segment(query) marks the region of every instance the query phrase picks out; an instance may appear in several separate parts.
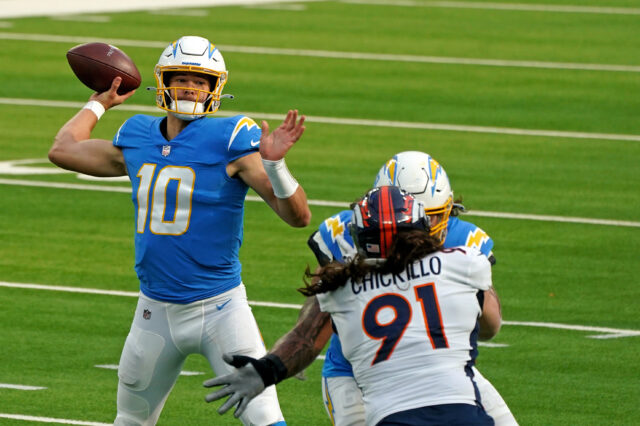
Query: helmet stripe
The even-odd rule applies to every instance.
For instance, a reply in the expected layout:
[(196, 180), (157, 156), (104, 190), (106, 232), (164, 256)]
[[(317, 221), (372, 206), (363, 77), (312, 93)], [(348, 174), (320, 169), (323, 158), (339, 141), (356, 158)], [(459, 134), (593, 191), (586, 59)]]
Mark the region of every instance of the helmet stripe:
[(380, 254), (382, 258), (386, 258), (386, 232), (384, 224), (386, 218), (385, 205), (383, 202), (384, 195), (387, 189), (386, 187), (382, 187), (378, 195), (378, 209), (379, 219), (380, 245)]
[(385, 258), (387, 255), (387, 250), (390, 246), (395, 232), (395, 221), (393, 200), (389, 192), (389, 187), (382, 187), (379, 195), (378, 204), (380, 215), (380, 229), (381, 251), (381, 257)]

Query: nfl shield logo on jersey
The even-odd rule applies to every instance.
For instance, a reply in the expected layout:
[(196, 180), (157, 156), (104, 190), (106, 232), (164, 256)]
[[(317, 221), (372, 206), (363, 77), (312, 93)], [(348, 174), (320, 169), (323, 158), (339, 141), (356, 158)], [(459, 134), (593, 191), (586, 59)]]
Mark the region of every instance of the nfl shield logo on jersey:
[(147, 309), (144, 309), (143, 313), (143, 317), (145, 320), (149, 320), (151, 317), (151, 311)]
[(169, 155), (171, 150), (171, 146), (169, 145), (164, 145), (162, 148), (162, 156), (166, 156), (165, 157)]

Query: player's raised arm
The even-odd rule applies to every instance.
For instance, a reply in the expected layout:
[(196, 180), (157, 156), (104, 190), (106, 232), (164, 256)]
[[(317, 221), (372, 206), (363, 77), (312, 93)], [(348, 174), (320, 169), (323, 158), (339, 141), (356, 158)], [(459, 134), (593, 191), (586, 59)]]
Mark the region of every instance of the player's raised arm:
[(116, 93), (122, 81), (121, 77), (116, 77), (108, 91), (91, 95), (87, 104), (58, 131), (48, 155), (51, 162), (62, 168), (96, 176), (121, 176), (126, 174), (124, 159), (120, 149), (114, 147), (110, 140), (100, 139), (90, 139), (91, 133), (101, 116), (107, 109), (120, 104), (134, 94), (135, 90), (122, 95)]
[(305, 116), (300, 116), (298, 121), (298, 110), (290, 110), (280, 126), (270, 133), (268, 123), (263, 120), (259, 154), (248, 155), (234, 162), (240, 177), (261, 196), (280, 217), (288, 224), (295, 227), (303, 227), (309, 224), (311, 217), (305, 192), (287, 168), (284, 158), (289, 149), (298, 141), (305, 129), (304, 124)]

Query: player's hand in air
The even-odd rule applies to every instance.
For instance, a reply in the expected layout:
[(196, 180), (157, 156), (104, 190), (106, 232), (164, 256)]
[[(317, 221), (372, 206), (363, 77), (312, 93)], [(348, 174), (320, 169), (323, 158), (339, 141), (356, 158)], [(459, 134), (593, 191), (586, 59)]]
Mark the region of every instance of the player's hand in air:
[(269, 126), (267, 122), (263, 120), (261, 124), (262, 128), (262, 133), (260, 141), (260, 154), (263, 159), (267, 160), (276, 161), (282, 159), (290, 148), (300, 137), (305, 130), (304, 123), (306, 117), (303, 114), (298, 121), (298, 110), (289, 110), (287, 115), (281, 125), (269, 134)]
[(104, 106), (105, 110), (107, 110), (113, 107), (121, 104), (135, 93), (135, 89), (122, 95), (118, 95), (117, 91), (119, 87), (122, 82), (122, 78), (118, 76), (114, 78), (110, 88), (107, 91), (99, 93), (95, 93), (90, 96), (89, 100), (94, 100), (100, 102)]

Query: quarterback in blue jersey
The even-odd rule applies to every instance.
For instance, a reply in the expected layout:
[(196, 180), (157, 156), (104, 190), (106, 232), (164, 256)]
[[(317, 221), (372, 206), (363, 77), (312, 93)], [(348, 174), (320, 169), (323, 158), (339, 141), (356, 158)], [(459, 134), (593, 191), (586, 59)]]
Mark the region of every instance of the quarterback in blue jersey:
[[(222, 359), (222, 353), (259, 357), (267, 353), (248, 302), (242, 278), (239, 251), (243, 237), (244, 200), (249, 188), (254, 189), (285, 223), (298, 228), (308, 225), (311, 215), (304, 191), (287, 169), (283, 158), (304, 132), (304, 117), (294, 110), (289, 111), (282, 124), (272, 132), (264, 120), (261, 127), (249, 117), (206, 118), (218, 110), (228, 75), (221, 52), (205, 38), (186, 36), (170, 44), (162, 53), (154, 71), (157, 84), (156, 105), (168, 113), (163, 117), (136, 115), (124, 122), (112, 140), (90, 139), (91, 132), (103, 112), (127, 100), (133, 93), (117, 94), (121, 79), (117, 77), (108, 91), (92, 95), (87, 105), (60, 129), (49, 152), (49, 159), (60, 167), (96, 176), (128, 176), (132, 185), (132, 198), (135, 214), (135, 270), (140, 282), (140, 295), (133, 322), (120, 359), (116, 425), (154, 425), (187, 357), (191, 353), (204, 354), (217, 376), (233, 370)], [(249, 404), (241, 419), (245, 425), (284, 424), (275, 389), (271, 387)]]
[[(330, 345), (326, 353), (323, 369), (323, 394), (326, 409), (334, 425), (364, 425), (365, 417), (362, 395), (354, 379), (351, 366), (343, 355), (338, 337), (333, 333), (329, 316), (321, 311), (316, 297), (309, 297), (302, 308), (297, 325), (277, 342), (267, 356), (269, 362), (281, 361), (286, 368), (279, 371), (275, 382), (300, 372), (314, 360), (330, 338)], [(456, 217), (462, 206), (453, 206), (453, 195), (445, 169), (429, 155), (421, 152), (410, 151), (397, 154), (381, 167), (373, 186), (395, 185), (414, 195), (425, 207), (425, 211), (431, 220), (430, 232), (444, 247), (467, 246), (477, 249), (487, 256), (491, 264), (496, 263), (492, 252), (493, 241), (481, 228)], [(355, 255), (356, 249), (349, 229), (353, 214), (352, 210), (344, 210), (325, 220), (311, 236), (308, 242), (318, 261), (320, 267), (332, 261), (346, 262)], [(498, 425), (512, 425), (517, 424), (507, 405), (494, 387), (473, 367), (475, 378), (486, 410)], [(481, 293), (484, 314), (479, 318), (480, 330), (479, 337), (484, 340), (492, 338), (499, 330), (501, 323), (499, 299), (493, 289)], [(241, 384), (241, 378), (249, 384), (248, 371), (240, 369), (240, 374), (233, 377), (223, 377), (209, 381), (207, 385), (231, 384), (227, 388), (211, 394), (206, 398), (213, 400), (235, 392), (228, 401), (234, 401), (233, 397), (251, 397), (253, 390)], [(259, 372), (264, 368), (264, 360), (250, 361)], [(222, 412), (232, 406), (228, 404), (221, 407)]]

